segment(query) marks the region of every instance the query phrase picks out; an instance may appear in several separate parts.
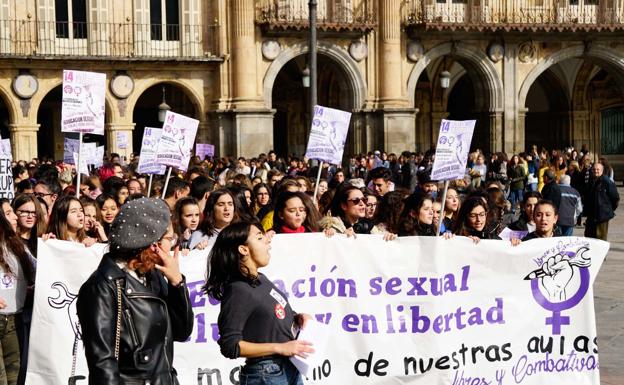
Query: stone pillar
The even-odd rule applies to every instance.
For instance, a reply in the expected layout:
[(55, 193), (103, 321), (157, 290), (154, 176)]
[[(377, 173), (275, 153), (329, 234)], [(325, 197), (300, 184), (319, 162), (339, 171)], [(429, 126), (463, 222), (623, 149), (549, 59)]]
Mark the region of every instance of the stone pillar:
[(15, 160), (24, 160), (28, 161), (38, 156), (37, 133), (40, 126), (39, 124), (9, 124), (10, 136), (13, 158)]
[(586, 110), (580, 111), (573, 111), (572, 132), (571, 141), (575, 148), (580, 149), (583, 144), (589, 145), (590, 140), (591, 142), (590, 127), (590, 113)]
[(254, 18), (254, 2), (249, 0), (231, 0), (232, 30), (231, 50), (231, 55), (233, 83), (233, 102), (237, 108), (254, 105), (259, 101), (257, 89), (257, 72), (255, 62), (254, 62), (257, 55), (254, 34), (255, 29)]
[(209, 143), (214, 144), (211, 140), (211, 129), (210, 122), (206, 121), (200, 121), (198, 127), (198, 129), (195, 142), (198, 143)]
[(506, 136), (504, 138), (503, 121), (503, 110), (493, 110), (489, 112), (489, 122), (490, 152), (504, 151), (508, 153), (512, 153), (515, 152), (516, 140), (514, 136), (516, 130), (510, 130), (512, 135)]
[[(380, 123), (383, 128), (383, 149), (388, 152), (400, 153), (405, 150), (413, 151), (415, 147), (415, 109), (410, 107), (403, 93), (401, 57), (401, 37), (400, 0), (380, 0), (380, 10), (379, 71), (379, 106), (381, 110), (381, 115)], [(374, 139), (372, 145), (379, 147), (380, 141)]]
[[(129, 123), (125, 124), (121, 123), (107, 123), (106, 126), (105, 133), (107, 140), (107, 150), (111, 153), (117, 153), (121, 156), (130, 159), (130, 155), (133, 151), (133, 132), (135, 125), (134, 123)], [(117, 133), (125, 133), (128, 140), (127, 147), (124, 149), (119, 148), (117, 138)]]
[(261, 153), (266, 153), (273, 148), (273, 120), (274, 110), (267, 110), (263, 109), (255, 110), (247, 109), (249, 110), (235, 110), (232, 128), (233, 132), (234, 146), (233, 151), (236, 156), (254, 157)]
[[(448, 117), (449, 113), (445, 111), (431, 111), (431, 135), (432, 135), (430, 144), (433, 146), (437, 140), (438, 135), (440, 126), (442, 120)], [(429, 148), (424, 148), (420, 151), (425, 151)]]
[(406, 107), (404, 98), (402, 98), (401, 65), (401, 34), (400, 11), (400, 0), (381, 0), (380, 13), (379, 63), (380, 71), (380, 82), (379, 80), (380, 103), (383, 108), (401, 106)]
[(520, 151), (524, 151), (529, 150), (526, 145), (525, 133), (526, 131), (526, 117), (528, 110), (527, 108), (520, 108), (517, 113), (516, 125), (517, 135), (517, 140), (520, 144)]

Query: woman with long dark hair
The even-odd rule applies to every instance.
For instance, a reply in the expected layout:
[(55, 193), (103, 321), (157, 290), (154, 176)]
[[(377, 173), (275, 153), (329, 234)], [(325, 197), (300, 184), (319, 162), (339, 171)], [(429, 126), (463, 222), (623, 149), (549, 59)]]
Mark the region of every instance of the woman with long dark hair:
[(108, 238), (102, 224), (102, 218), (99, 206), (96, 201), (88, 196), (83, 196), (79, 199), (82, 204), (85, 218), (85, 232), (88, 236), (93, 238), (100, 242), (104, 243), (108, 242)]
[(254, 214), (257, 215), (260, 210), (266, 205), (270, 204), (271, 198), (270, 194), (270, 190), (267, 184), (263, 183), (259, 183), (254, 186), (252, 194), (252, 206)]
[[(0, 346), (2, 350), (2, 356), (0, 372), (4, 375), (6, 384), (16, 384), (20, 373), (20, 346), (23, 352), (27, 346), (28, 331), (24, 328), (24, 324), (21, 316), (26, 304), (28, 287), (34, 284), (35, 267), (33, 259), (25, 245), (15, 231), (17, 227), (17, 217), (7, 199), (1, 199), (2, 215), (0, 215), (0, 263), (0, 275), (3, 287), (0, 291), (0, 315), (2, 316)], [(27, 358), (25, 353), (23, 359)]]
[(105, 193), (100, 195), (95, 199), (99, 207), (101, 215), (101, 224), (107, 237), (109, 236), (110, 228), (115, 218), (119, 212), (120, 206), (117, 200), (114, 196)]
[(433, 199), (429, 196), (421, 194), (413, 194), (405, 200), (404, 208), (399, 221), (399, 236), (435, 236), (436, 232), (433, 225)]
[(300, 192), (285, 192), (277, 197), (273, 219), (273, 230), (277, 233), (293, 233), (318, 232), (318, 224), (320, 217), (311, 199), (306, 193)]
[[(189, 241), (192, 235), (198, 228), (200, 221), (200, 213), (198, 201), (193, 197), (183, 197), (176, 202), (173, 213), (173, 227), (177, 237), (180, 242), (180, 248), (184, 254), (190, 252)], [(201, 250), (205, 248), (209, 242), (204, 241), (196, 245), (195, 248)]]
[(459, 212), (457, 221), (453, 228), (453, 233), (456, 235), (465, 236), (471, 238), (476, 243), (481, 239), (500, 239), (498, 236), (487, 231), (487, 222), (489, 209), (485, 200), (482, 197), (474, 196), (469, 198), (463, 203)]
[(228, 226), (232, 223), (239, 221), (240, 215), (239, 211), (238, 200), (230, 190), (226, 189), (220, 189), (212, 192), (207, 200), (203, 215), (203, 219), (199, 225), (197, 231), (193, 232), (189, 240), (189, 249), (192, 250), (205, 241), (207, 242), (206, 247), (208, 247), (214, 243), (219, 232)]
[(221, 302), (218, 324), (220, 338), (218, 342), (224, 356), (233, 359), (244, 356), (247, 360), (240, 372), (240, 384), (274, 384), (303, 385), (301, 375), (287, 357), (298, 355), (304, 357), (313, 350), (309, 342), (295, 339), (297, 329), (304, 327), (309, 315), (294, 312), (285, 296), (259, 269), (268, 265), (270, 257), (270, 241), (259, 224), (241, 222), (230, 225), (220, 232), (209, 256), (207, 269), (208, 275), (204, 290), (211, 297)]
[(176, 240), (170, 220), (169, 206), (162, 200), (141, 198), (126, 203), (111, 226), (110, 251), (104, 255), (97, 269), (80, 289), (77, 301), (77, 313), (80, 321), (89, 374), (88, 383), (92, 385), (131, 384), (178, 385), (173, 365), (173, 341), (184, 342), (192, 332), (194, 318), (185, 279), (179, 269), (178, 247), (170, 254)]
[(95, 239), (87, 236), (84, 227), (85, 220), (83, 207), (80, 201), (74, 196), (62, 196), (55, 202), (50, 215), (47, 233), (53, 234), (56, 239), (82, 243), (87, 247), (97, 243)]
[(37, 239), (41, 234), (38, 233), (38, 229), (42, 226), (38, 223), (41, 213), (41, 206), (33, 194), (19, 194), (13, 199), (12, 206), (14, 211), (17, 216), (17, 226), (16, 231), (28, 249), (32, 256), (37, 256)]

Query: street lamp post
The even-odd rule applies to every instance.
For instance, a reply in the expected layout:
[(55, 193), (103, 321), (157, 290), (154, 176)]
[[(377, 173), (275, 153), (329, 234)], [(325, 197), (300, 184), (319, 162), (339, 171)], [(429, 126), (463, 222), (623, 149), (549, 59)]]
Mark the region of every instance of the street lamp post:
[[(449, 71), (445, 70), (440, 73), (440, 86), (443, 90), (442, 99), (443, 103), (444, 94), (450, 85), (450, 81), (451, 75)], [(449, 181), (445, 179), (441, 203), (441, 213), (444, 213), (446, 196), (448, 189), (449, 185)], [(443, 220), (440, 220), (436, 232), (439, 237), (440, 231)]]
[(162, 91), (162, 102), (158, 107), (158, 118), (159, 122), (163, 123), (165, 120), (167, 112), (171, 109), (169, 105), (166, 103), (165, 96), (165, 87), (163, 84)]
[(310, 29), (309, 44), (309, 52), (310, 56), (309, 60), (310, 82), (310, 116), (311, 122), (314, 115), (314, 107), (317, 103), (317, 53), (316, 49), (317, 41), (317, 0), (309, 0), (309, 25)]

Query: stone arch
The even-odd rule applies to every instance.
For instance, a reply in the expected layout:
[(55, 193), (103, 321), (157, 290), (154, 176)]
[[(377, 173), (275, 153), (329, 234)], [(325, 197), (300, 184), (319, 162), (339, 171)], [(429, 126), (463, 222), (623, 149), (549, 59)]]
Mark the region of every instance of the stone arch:
[(480, 50), (476, 47), (465, 43), (456, 43), (446, 42), (438, 45), (430, 49), (414, 66), (409, 76), (407, 84), (407, 95), (411, 105), (415, 105), (415, 92), (418, 80), (423, 71), (436, 59), (445, 56), (450, 55), (464, 67), (468, 70), (472, 70), (478, 74), (484, 82), (490, 105), (490, 110), (498, 110), (503, 109), (504, 103), (504, 96), (502, 80), (496, 69), (485, 53)]
[(541, 74), (550, 67), (558, 63), (567, 59), (578, 58), (586, 59), (602, 67), (615, 77), (621, 88), (624, 83), (624, 63), (615, 51), (606, 47), (598, 45), (586, 46), (588, 45), (576, 45), (565, 48), (550, 55), (539, 61), (535, 67), (533, 67), (521, 85), (518, 97), (518, 106), (525, 106), (527, 94), (532, 85)]
[(7, 109), (8, 115), (9, 124), (15, 124), (17, 120), (21, 117), (21, 111), (19, 107), (18, 97), (12, 95), (10, 91), (8, 91), (2, 87), (0, 87), (0, 100), (3, 102)]
[(205, 112), (203, 102), (203, 98), (193, 87), (193, 86), (184, 81), (173, 79), (156, 79), (137, 79), (135, 83), (135, 88), (133, 93), (127, 100), (126, 115), (131, 117), (138, 101), (145, 91), (154, 86), (162, 83), (173, 85), (181, 89), (191, 102), (195, 110), (196, 114), (193, 118), (200, 120), (200, 121), (205, 120)]
[[(356, 63), (345, 50), (335, 44), (319, 41), (317, 45), (317, 52), (335, 61), (344, 72), (346, 76), (346, 80), (353, 93), (353, 110), (358, 111), (364, 106), (366, 94), (366, 82)], [(298, 56), (308, 53), (309, 49), (306, 41), (300, 41), (283, 50), (271, 64), (265, 74), (263, 82), (263, 98), (267, 108), (271, 108), (272, 104), (272, 91), (275, 80), (282, 68), (291, 60)]]

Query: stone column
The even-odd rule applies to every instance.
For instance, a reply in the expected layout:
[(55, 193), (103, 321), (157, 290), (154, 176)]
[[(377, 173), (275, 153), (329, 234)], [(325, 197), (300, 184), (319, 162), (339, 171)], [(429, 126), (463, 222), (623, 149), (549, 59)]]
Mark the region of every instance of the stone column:
[(401, 35), (400, 12), (400, 0), (381, 0), (380, 15), (379, 64), (380, 72), (379, 91), (380, 103), (382, 107), (406, 107), (402, 94), (401, 59)]
[[(130, 155), (133, 151), (133, 132), (135, 125), (134, 123), (107, 123), (106, 126), (105, 133), (107, 140), (107, 150), (111, 153), (118, 153), (121, 157), (125, 156), (128, 160), (130, 157)], [(117, 133), (125, 133), (128, 140), (127, 147), (124, 149), (119, 148), (117, 138)]]
[(273, 120), (274, 110), (253, 110), (250, 109), (246, 110), (237, 110), (235, 114), (233, 123), (234, 135), (234, 151), (237, 156), (254, 157), (261, 153), (266, 153), (273, 148)]
[[(400, 153), (405, 150), (413, 151), (415, 147), (416, 134), (415, 129), (415, 109), (411, 107), (403, 94), (402, 72), (400, 0), (380, 0), (380, 6), (379, 61), (379, 106), (381, 110), (381, 118), (379, 122), (383, 128), (383, 149), (388, 152)], [(381, 143), (374, 139), (373, 146), (379, 148)]]
[(237, 108), (255, 104), (258, 100), (257, 83), (257, 72), (255, 62), (254, 62), (257, 55), (254, 36), (255, 27), (254, 22), (254, 1), (246, 0), (231, 0), (232, 29), (231, 52), (231, 65), (233, 80), (233, 102)]
[(18, 124), (9, 124), (10, 135), (13, 157), (14, 160), (24, 160), (28, 161), (38, 156), (37, 133), (40, 126), (39, 124), (33, 124), (22, 123)]
[(590, 113), (586, 110), (581, 111), (575, 111), (571, 114), (573, 114), (572, 126), (572, 132), (571, 141), (575, 148), (580, 149), (583, 144), (589, 145), (590, 140), (591, 142), (590, 127)]
[(520, 144), (520, 151), (524, 151), (528, 150), (526, 147), (525, 143), (526, 121), (526, 117), (528, 110), (527, 108), (520, 108), (517, 113), (516, 126), (517, 136), (517, 140)]
[(516, 145), (515, 130), (510, 130), (511, 134), (510, 137), (504, 136), (503, 123), (503, 118), (504, 114), (502, 109), (500, 110), (493, 110), (489, 112), (489, 122), (490, 152), (504, 151), (508, 153), (512, 153), (516, 151), (515, 148)]
[[(435, 145), (435, 141), (437, 141), (440, 125), (442, 120), (448, 117), (449, 113), (445, 111), (431, 111), (431, 136), (432, 134), (431, 141), (430, 145)], [(429, 148), (424, 148), (420, 151), (425, 151)]]

